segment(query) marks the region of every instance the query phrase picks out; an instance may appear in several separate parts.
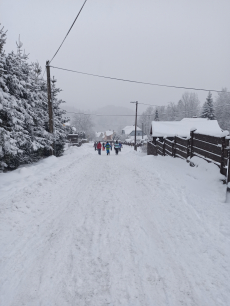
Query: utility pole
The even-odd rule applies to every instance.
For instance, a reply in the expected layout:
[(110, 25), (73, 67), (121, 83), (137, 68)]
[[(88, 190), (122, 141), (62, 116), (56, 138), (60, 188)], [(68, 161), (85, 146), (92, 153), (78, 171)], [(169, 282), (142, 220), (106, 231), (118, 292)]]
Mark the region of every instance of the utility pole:
[(143, 139), (143, 121), (142, 123), (142, 141)]
[(135, 135), (134, 146), (134, 150), (138, 151), (137, 150), (136, 139), (137, 125), (137, 113), (138, 105), (138, 101), (134, 102), (129, 102), (132, 103), (136, 103), (136, 108), (135, 123)]
[(55, 93), (54, 91), (56, 79), (55, 79), (53, 75), (53, 79), (51, 81), (53, 85), (53, 91), (51, 92), (52, 96), (50, 97), (52, 97), (51, 101), (52, 105), (52, 120), (53, 126), (52, 124), (53, 129), (54, 139), (53, 148), (53, 152), (56, 157), (56, 131), (54, 121), (55, 123), (54, 108), (54, 97)]
[[(52, 100), (51, 87), (50, 70), (49, 61), (47, 61), (46, 64), (47, 80), (47, 88), (48, 104), (49, 123), (49, 132), (53, 134), (53, 113)], [(51, 149), (51, 155), (53, 155), (53, 149)]]

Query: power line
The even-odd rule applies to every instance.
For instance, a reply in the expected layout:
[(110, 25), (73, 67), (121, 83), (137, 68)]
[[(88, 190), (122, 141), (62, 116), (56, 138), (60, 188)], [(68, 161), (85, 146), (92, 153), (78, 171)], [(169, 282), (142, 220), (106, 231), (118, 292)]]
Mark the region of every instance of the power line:
[[(215, 92), (219, 93), (223, 91), (220, 91), (212, 89), (207, 89), (188, 87), (178, 86), (161, 84), (146, 82), (133, 80), (120, 78), (113, 77), (100, 75), (89, 73), (79, 71), (68, 69), (58, 67), (54, 66), (49, 66), (56, 69), (57, 69), (71, 72), (86, 75), (101, 78), (114, 80), (126, 82), (141, 84), (145, 85), (149, 85), (154, 86), (171, 88), (182, 89), (193, 90), (198, 91)], [(228, 93), (230, 93), (230, 92), (225, 91)]]
[(150, 106), (161, 107), (160, 105), (156, 105), (143, 103), (138, 102), (138, 104), (146, 105)]
[[(97, 116), (112, 116), (117, 117), (115, 116), (119, 117), (123, 116), (125, 117), (129, 116), (127, 117), (134, 117), (135, 115), (136, 114), (132, 115), (116, 115), (99, 114), (82, 113), (74, 112), (67, 112), (66, 110), (66, 113), (70, 113), (82, 115)], [(176, 112), (177, 114), (184, 113), (188, 113), (189, 111), (190, 110), (185, 111), (179, 110), (173, 110), (171, 111), (175, 114)], [(162, 105), (162, 106), (150, 104), (141, 103), (137, 103), (140, 104), (149, 105), (159, 107), (168, 107), (164, 105)], [(139, 116), (153, 116), (156, 114), (142, 114), (140, 115), (136, 115)], [(220, 106), (216, 107), (214, 108), (217, 108), (222, 107)], [(226, 105), (230, 105), (230, 104), (226, 104)], [(165, 112), (164, 114), (166, 114)]]
[(79, 16), (87, 0), (85, 0), (82, 6), (75, 19), (67, 33), (61, 44), (54, 55), (50, 61), (50, 64), (54, 58), (57, 54), (64, 42), (70, 32), (72, 28)]
[[(126, 116), (135, 117), (135, 113), (134, 115), (110, 115), (100, 114), (96, 114), (82, 113), (71, 112), (67, 112), (65, 113), (70, 113), (82, 115), (98, 116), (120, 116), (118, 117), (122, 116)], [(149, 115), (137, 115), (140, 116), (153, 116), (151, 114)]]

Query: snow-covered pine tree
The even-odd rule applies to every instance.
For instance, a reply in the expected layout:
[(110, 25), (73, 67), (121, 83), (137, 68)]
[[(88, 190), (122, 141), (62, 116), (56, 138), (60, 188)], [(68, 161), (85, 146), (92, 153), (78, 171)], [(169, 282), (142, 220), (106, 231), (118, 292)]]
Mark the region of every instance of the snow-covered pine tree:
[[(6, 31), (4, 31), (4, 27), (0, 28), (0, 54), (2, 55), (4, 54), (4, 50), (3, 49), (4, 45), (6, 42)], [(1, 23), (0, 25), (1, 27)]]
[(207, 101), (205, 101), (202, 107), (202, 108), (201, 116), (199, 117), (204, 118), (208, 118), (208, 108)]
[[(7, 63), (6, 68), (7, 74), (6, 79), (6, 83), (8, 88), (11, 95), (15, 100), (15, 108), (17, 112), (17, 116), (14, 115), (11, 122), (12, 136), (16, 142), (19, 149), (17, 156), (8, 163), (8, 168), (14, 168), (23, 163), (28, 163), (32, 162), (30, 157), (31, 149), (31, 127), (33, 124), (32, 109), (30, 93), (30, 84), (29, 79), (30, 67), (27, 61), (28, 57), (24, 54), (11, 52), (7, 57), (6, 62)], [(18, 120), (15, 123), (15, 117)]]
[(213, 101), (211, 92), (209, 92), (205, 102), (203, 106), (202, 111), (201, 118), (207, 118), (211, 120), (215, 120), (216, 119), (214, 109)]
[(54, 145), (55, 155), (60, 157), (63, 153), (67, 135), (68, 131), (68, 129), (66, 129), (64, 124), (68, 121), (66, 118), (63, 118), (63, 115), (66, 114), (66, 111), (60, 108), (60, 105), (65, 102), (57, 97), (58, 93), (62, 90), (61, 89), (56, 87), (56, 80), (53, 76), (52, 82), (51, 80), (52, 99), (53, 109), (54, 129)]
[(29, 81), (30, 85), (30, 103), (30, 114), (33, 120), (32, 125), (30, 125), (29, 130), (31, 141), (31, 146), (30, 157), (33, 162), (40, 159), (41, 157), (49, 155), (49, 152), (52, 147), (53, 138), (48, 131), (48, 122), (47, 99), (47, 86), (45, 80), (41, 76), (41, 72), (42, 70), (39, 63), (32, 63), (30, 67)]
[[(0, 50), (1, 48), (0, 57), (0, 152), (0, 166), (1, 172), (5, 167), (12, 168), (16, 168), (19, 164), (17, 157), (20, 152), (17, 140), (23, 135), (21, 125), (23, 118), (20, 107), (17, 97), (13, 95), (9, 86), (9, 72), (13, 66), (9, 62), (9, 58), (4, 54), (3, 47), (5, 43), (6, 39), (6, 35), (2, 28), (0, 31)], [(14, 82), (16, 78), (12, 78), (12, 82)]]
[(9, 136), (9, 132), (4, 130), (3, 126), (5, 118), (3, 109), (4, 103), (4, 91), (7, 91), (7, 89), (3, 78), (4, 70), (5, 55), (3, 51), (3, 49), (6, 39), (6, 33), (4, 32), (4, 28), (1, 28), (0, 31), (0, 172), (3, 170), (6, 165), (3, 160), (4, 154), (4, 142), (5, 134), (8, 134)]
[(159, 121), (159, 117), (158, 110), (156, 108), (154, 121)]
[[(0, 33), (0, 170), (9, 169), (14, 169), (19, 165), (25, 163), (30, 163), (38, 160), (48, 154), (54, 141), (54, 135), (48, 132), (48, 116), (47, 93), (47, 85), (45, 81), (41, 76), (41, 68), (38, 63), (29, 64), (27, 55), (21, 52), (22, 44), (19, 40), (17, 55), (13, 51), (7, 55), (3, 52), (3, 48), (6, 38), (5, 32), (1, 28)], [(63, 151), (66, 135), (66, 131), (63, 124), (65, 121), (61, 116), (66, 112), (60, 109), (60, 104), (64, 101), (58, 100), (57, 95), (61, 90), (53, 86), (54, 98), (53, 102), (55, 122), (57, 151), (57, 156), (61, 155)]]

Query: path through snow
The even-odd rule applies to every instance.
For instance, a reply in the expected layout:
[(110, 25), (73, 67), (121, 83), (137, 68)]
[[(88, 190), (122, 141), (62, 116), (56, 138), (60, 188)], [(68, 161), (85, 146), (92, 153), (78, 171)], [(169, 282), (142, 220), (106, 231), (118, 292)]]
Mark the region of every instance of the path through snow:
[(120, 155), (98, 156), (91, 146), (87, 144), (79, 148), (73, 148), (64, 156), (60, 158), (51, 157), (31, 167), (20, 169), (8, 174), (0, 174), (1, 209), (0, 230), (0, 305), (9, 306), (52, 306), (56, 305), (91, 306), (114, 305), (130, 306), (197, 305), (201, 306), (230, 305), (230, 226), (230, 206), (224, 203), (224, 187), (219, 180), (218, 169), (212, 166), (207, 168), (203, 164), (198, 168), (192, 168), (182, 160), (163, 157), (145, 156), (125, 147)]

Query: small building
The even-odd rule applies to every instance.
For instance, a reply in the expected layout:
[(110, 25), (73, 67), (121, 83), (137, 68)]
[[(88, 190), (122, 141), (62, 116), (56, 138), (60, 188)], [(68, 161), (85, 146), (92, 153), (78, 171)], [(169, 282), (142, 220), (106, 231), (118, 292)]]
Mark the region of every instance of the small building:
[(95, 133), (96, 137), (97, 142), (98, 141), (102, 141), (104, 137), (104, 132), (97, 132)]
[(185, 137), (190, 137), (190, 131), (192, 130), (196, 130), (196, 133), (208, 135), (213, 136), (217, 136), (221, 135), (222, 131), (217, 121), (218, 120), (210, 120), (206, 118), (185, 118), (180, 121), (152, 121), (151, 127), (150, 134), (153, 138), (173, 137), (176, 136)]
[(109, 130), (104, 133), (103, 141), (113, 141), (115, 136), (116, 135), (114, 131)]
[[(128, 138), (129, 139), (131, 139), (129, 140), (134, 141), (135, 137), (135, 125), (131, 126), (126, 126), (126, 127), (122, 129), (122, 135), (126, 136), (127, 137), (126, 142)], [(136, 138), (137, 142), (141, 142), (142, 140), (143, 139), (148, 139), (147, 135), (143, 133), (143, 138), (142, 137), (142, 130), (137, 126), (136, 134)]]
[[(135, 125), (131, 126), (126, 126), (126, 127), (122, 129), (122, 135), (129, 136), (135, 136)], [(142, 131), (137, 125), (137, 131), (136, 136), (142, 136)]]

